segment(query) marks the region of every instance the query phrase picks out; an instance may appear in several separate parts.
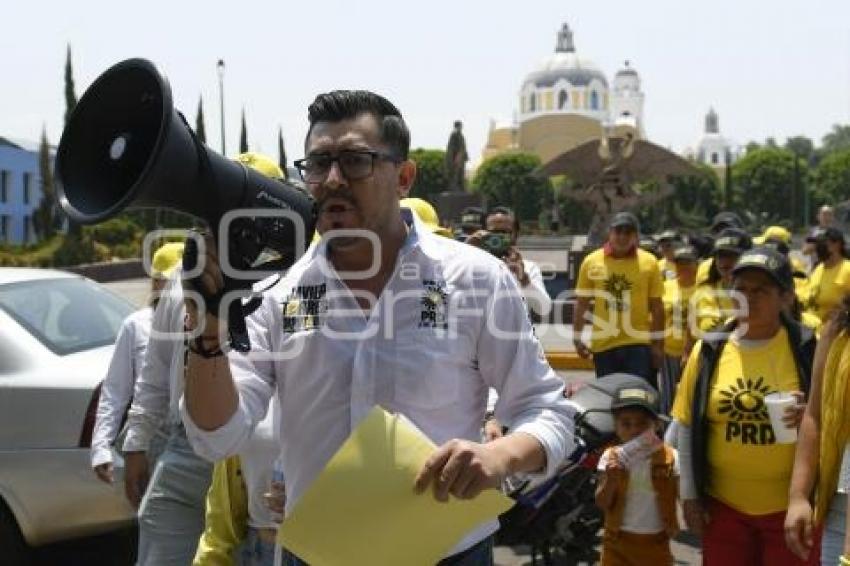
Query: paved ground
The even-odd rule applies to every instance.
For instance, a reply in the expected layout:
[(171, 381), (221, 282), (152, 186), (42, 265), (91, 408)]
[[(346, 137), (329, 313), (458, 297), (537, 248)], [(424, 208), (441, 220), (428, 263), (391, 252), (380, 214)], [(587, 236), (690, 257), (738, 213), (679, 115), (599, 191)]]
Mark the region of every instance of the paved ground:
[[(112, 291), (126, 298), (135, 304), (140, 306), (144, 304), (148, 297), (150, 286), (148, 279), (134, 279), (105, 284)], [(538, 329), (538, 334), (546, 349), (571, 350), (571, 330), (568, 326), (559, 328), (544, 326)], [(500, 566), (524, 566), (532, 564), (527, 549), (521, 548), (499, 547), (496, 551), (496, 563)], [(693, 542), (681, 537), (680, 541), (674, 542), (673, 549), (677, 564), (686, 565), (701, 565), (701, 554)], [(564, 379), (591, 379), (593, 376), (591, 372), (580, 371), (558, 372)]]

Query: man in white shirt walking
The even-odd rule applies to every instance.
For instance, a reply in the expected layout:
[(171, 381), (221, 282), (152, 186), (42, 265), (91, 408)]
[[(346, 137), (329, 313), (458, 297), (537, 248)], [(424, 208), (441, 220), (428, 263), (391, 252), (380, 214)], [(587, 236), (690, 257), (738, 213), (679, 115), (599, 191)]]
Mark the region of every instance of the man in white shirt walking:
[(130, 315), (123, 323), (116, 340), (113, 356), (106, 376), (102, 382), (91, 446), (91, 465), (98, 478), (107, 483), (113, 482), (113, 460), (112, 445), (116, 440), (122, 421), (131, 401), (135, 384), (141, 372), (148, 343), (153, 313), (158, 301), (158, 294), (164, 286), (167, 279), (179, 265), (182, 257), (183, 243), (166, 243), (154, 253), (151, 263), (151, 298), (148, 305)]
[[(398, 110), (388, 100), (366, 91), (337, 91), (319, 96), (311, 106), (305, 158), (296, 163), (318, 204), (318, 232), (325, 234), (266, 296), (260, 308), (248, 320), (252, 352), (221, 354), (219, 339), (227, 324), (212, 313), (202, 313), (205, 330), (190, 346), (185, 392), (181, 408), (188, 436), (197, 452), (212, 461), (236, 452), (266, 412), (271, 397), (277, 393), (281, 406), (280, 440), (287, 484), (287, 513), (291, 510), (360, 420), (376, 405), (405, 415), (439, 446), (421, 471), (415, 486), (420, 492), (432, 488), (436, 499), (473, 498), (486, 489), (497, 489), (509, 474), (551, 474), (574, 449), (572, 429), (573, 406), (563, 398), (563, 384), (547, 364), (532, 330), (516, 279), (503, 262), (463, 244), (431, 234), (416, 218), (404, 222), (398, 206), (415, 179), (416, 165), (408, 159), (409, 132)], [(445, 564), (492, 563), (492, 533), (499, 527), (494, 519), (471, 532), (448, 554)], [(499, 391), (496, 415), (510, 430), (507, 436), (484, 445), (479, 442), (489, 386)], [(215, 254), (208, 253), (200, 291), (213, 297), (222, 285)], [(340, 229), (362, 231), (356, 235), (332, 234)]]

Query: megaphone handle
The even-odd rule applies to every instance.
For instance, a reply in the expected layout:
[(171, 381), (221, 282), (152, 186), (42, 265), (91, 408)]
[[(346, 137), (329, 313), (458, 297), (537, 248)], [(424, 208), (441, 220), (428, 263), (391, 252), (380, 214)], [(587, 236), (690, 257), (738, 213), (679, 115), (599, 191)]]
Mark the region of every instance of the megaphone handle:
[(246, 322), (241, 300), (234, 300), (229, 305), (227, 322), (231, 348), (240, 352), (247, 352), (251, 350), (250, 340), (247, 329)]

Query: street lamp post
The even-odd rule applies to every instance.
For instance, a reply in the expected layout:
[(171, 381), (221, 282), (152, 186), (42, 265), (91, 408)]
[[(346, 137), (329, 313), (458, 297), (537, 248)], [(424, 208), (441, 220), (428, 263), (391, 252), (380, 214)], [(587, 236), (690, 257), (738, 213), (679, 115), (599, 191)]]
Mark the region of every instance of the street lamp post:
[(794, 180), (792, 188), (791, 207), (792, 228), (796, 230), (799, 225), (798, 203), (800, 191), (800, 175), (799, 162), (800, 156), (796, 148), (793, 148), (793, 155), (794, 159), (793, 168)]
[(731, 150), (727, 147), (724, 152), (724, 162), (725, 166), (724, 173), (724, 177), (723, 206), (724, 210), (731, 210), (733, 197), (732, 190), (733, 190), (732, 183), (732, 173), (731, 169), (732, 161), (732, 155)]
[(217, 70), (219, 82), (220, 106), (220, 120), (221, 142), (221, 151), (222, 155), (226, 155), (225, 132), (224, 96), (224, 89), (223, 84), (225, 65), (223, 59), (219, 59), (217, 63)]

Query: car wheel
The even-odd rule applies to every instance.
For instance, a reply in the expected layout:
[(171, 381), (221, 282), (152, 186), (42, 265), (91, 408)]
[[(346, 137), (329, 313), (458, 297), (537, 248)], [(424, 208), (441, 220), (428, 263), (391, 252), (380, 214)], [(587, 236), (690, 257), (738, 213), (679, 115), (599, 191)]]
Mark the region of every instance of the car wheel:
[(4, 501), (0, 498), (0, 547), (2, 551), (3, 563), (12, 566), (30, 566), (32, 563), (32, 554), (23, 537), (15, 517)]

